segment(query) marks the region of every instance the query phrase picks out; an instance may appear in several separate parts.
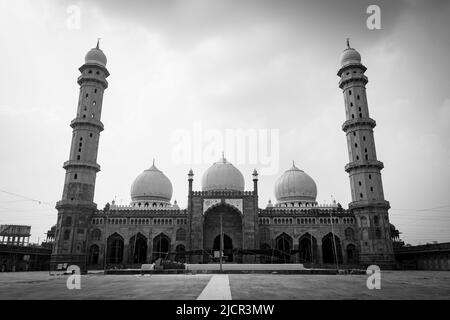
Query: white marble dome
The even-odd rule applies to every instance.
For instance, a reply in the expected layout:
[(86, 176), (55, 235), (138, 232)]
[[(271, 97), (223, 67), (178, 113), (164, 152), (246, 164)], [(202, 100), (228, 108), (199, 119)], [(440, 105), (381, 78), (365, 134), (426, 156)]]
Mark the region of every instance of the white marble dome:
[(297, 206), (301, 202), (302, 204), (311, 203), (315, 203), (317, 195), (317, 188), (316, 184), (312, 178), (302, 170), (298, 169), (294, 164), (289, 170), (285, 171), (283, 175), (278, 178), (275, 184), (275, 194), (278, 204), (287, 203), (296, 203)]
[(107, 59), (105, 55), (101, 49), (99, 48), (99, 44), (97, 41), (97, 45), (96, 48), (93, 48), (86, 54), (85, 59), (85, 63), (91, 63), (98, 64), (104, 67), (106, 67)]
[(153, 164), (150, 168), (141, 173), (134, 181), (131, 187), (131, 193), (132, 203), (143, 203), (147, 202), (154, 203), (154, 202), (159, 204), (164, 203), (169, 204), (172, 197), (173, 190), (171, 182), (163, 172), (161, 171)]
[(214, 163), (211, 167), (207, 169), (202, 178), (202, 190), (205, 191), (223, 190), (244, 191), (245, 185), (244, 177), (240, 171), (232, 164), (222, 157), (222, 159)]

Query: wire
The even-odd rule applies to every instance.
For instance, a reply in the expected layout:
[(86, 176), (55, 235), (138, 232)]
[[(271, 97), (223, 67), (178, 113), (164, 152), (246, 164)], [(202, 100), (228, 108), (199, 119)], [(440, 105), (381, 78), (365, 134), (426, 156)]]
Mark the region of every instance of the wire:
[(44, 201), (34, 199), (26, 196), (11, 192), (3, 190), (0, 190), (0, 192), (14, 196), (22, 198), (29, 201), (37, 202), (39, 204), (43, 204), (51, 206), (53, 205), (49, 203)]

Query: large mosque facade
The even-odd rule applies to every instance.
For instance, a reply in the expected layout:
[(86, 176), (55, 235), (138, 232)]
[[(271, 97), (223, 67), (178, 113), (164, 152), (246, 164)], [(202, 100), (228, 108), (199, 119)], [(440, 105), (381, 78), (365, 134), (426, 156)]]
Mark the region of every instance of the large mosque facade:
[(69, 160), (64, 163), (66, 174), (62, 199), (57, 204), (58, 215), (56, 236), (51, 259), (52, 269), (61, 264), (78, 265), (81, 269), (111, 267), (128, 267), (153, 262), (159, 258), (191, 263), (208, 263), (217, 261), (222, 229), (224, 260), (228, 263), (303, 263), (315, 266), (335, 265), (364, 266), (369, 265), (392, 266), (394, 259), (388, 214), (389, 204), (384, 198), (380, 171), (384, 164), (377, 160), (373, 132), (376, 123), (369, 115), (365, 86), (368, 80), (364, 73), (367, 69), (361, 62), (360, 54), (348, 44), (341, 57), (339, 86), (344, 94), (346, 119), (342, 128), (346, 134), (350, 161), (344, 168), (349, 173), (352, 201), (346, 210), (338, 204), (320, 205), (316, 202), (317, 186), (311, 177), (293, 164), (277, 180), (274, 188), (276, 203), (269, 202), (265, 208), (258, 207), (258, 172), (246, 175), (253, 180), (253, 190), (245, 190), (244, 175), (223, 156), (203, 173), (201, 180), (202, 191), (193, 190), (194, 174), (191, 169), (187, 175), (188, 195), (187, 208), (180, 208), (172, 199), (172, 184), (168, 177), (154, 165), (137, 176), (131, 187), (131, 201), (129, 205), (108, 204), (100, 211), (93, 201), (96, 175), (100, 168), (96, 161), (100, 133), (104, 127), (100, 120), (104, 90), (108, 87), (106, 57), (98, 45), (87, 53), (78, 81), (80, 92), (76, 117), (71, 123), (73, 134)]

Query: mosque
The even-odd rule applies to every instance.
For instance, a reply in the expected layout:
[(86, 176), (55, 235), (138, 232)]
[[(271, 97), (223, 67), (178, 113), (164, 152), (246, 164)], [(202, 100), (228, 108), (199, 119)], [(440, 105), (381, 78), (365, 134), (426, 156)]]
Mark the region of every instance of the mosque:
[(201, 190), (193, 190), (194, 173), (191, 169), (187, 174), (188, 194), (187, 208), (180, 208), (172, 198), (172, 182), (155, 164), (138, 175), (131, 186), (131, 203), (125, 206), (112, 203), (99, 210), (93, 201), (96, 176), (101, 167), (96, 163), (100, 133), (104, 128), (100, 120), (104, 90), (108, 87), (107, 58), (98, 45), (86, 54), (84, 63), (79, 69), (81, 74), (78, 79), (80, 90), (76, 118), (69, 124), (73, 129), (70, 156), (63, 166), (66, 172), (62, 199), (56, 205), (58, 212), (56, 236), (51, 258), (51, 268), (55, 269), (58, 264), (77, 264), (82, 270), (110, 267), (124, 268), (153, 262), (160, 258), (189, 263), (211, 263), (217, 261), (222, 242), (225, 263), (302, 263), (306, 265), (325, 267), (329, 265), (365, 266), (373, 264), (386, 267), (392, 266), (394, 262), (391, 227), (388, 216), (389, 202), (384, 199), (381, 175), (383, 163), (377, 160), (373, 132), (376, 123), (369, 115), (366, 93), (368, 78), (364, 75), (366, 68), (361, 62), (361, 55), (347, 43), (347, 47), (342, 53), (338, 72), (339, 88), (343, 90), (346, 119), (342, 127), (347, 139), (349, 160), (344, 170), (349, 173), (352, 201), (345, 210), (340, 204), (320, 205), (316, 202), (317, 186), (313, 179), (293, 163), (277, 180), (274, 187), (276, 203), (269, 202), (265, 208), (258, 207), (258, 173), (255, 169), (251, 175), (253, 190), (245, 190), (244, 175), (250, 179), (250, 173), (243, 173), (223, 156), (206, 170), (201, 177)]

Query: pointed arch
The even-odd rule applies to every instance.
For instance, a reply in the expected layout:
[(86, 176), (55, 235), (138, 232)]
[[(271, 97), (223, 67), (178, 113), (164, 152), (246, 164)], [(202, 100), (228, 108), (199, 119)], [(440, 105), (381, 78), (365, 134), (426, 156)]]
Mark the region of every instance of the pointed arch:
[(165, 259), (166, 259), (170, 251), (170, 239), (166, 234), (162, 233), (160, 233), (160, 234), (153, 238), (153, 260), (156, 260), (160, 258)]
[(141, 264), (146, 263), (147, 257), (147, 237), (145, 237), (142, 233), (138, 232), (136, 235), (132, 236), (129, 240), (129, 249), (130, 247), (129, 253), (130, 251), (129, 263), (134, 264)]
[(317, 242), (316, 238), (311, 235), (311, 234), (307, 232), (301, 236), (298, 241), (299, 256), (300, 262), (307, 263), (317, 263), (318, 257), (318, 249)]
[(279, 262), (285, 263), (289, 263), (290, 259), (291, 251), (293, 247), (293, 238), (284, 232), (282, 233), (276, 237), (275, 242), (276, 255), (278, 256), (279, 260)]
[(122, 263), (123, 259), (124, 245), (124, 240), (122, 236), (116, 232), (115, 233), (109, 236), (107, 240), (107, 248), (108, 246), (107, 255), (107, 263), (110, 264), (118, 264)]
[(322, 251), (323, 263), (326, 264), (332, 264), (336, 263), (336, 256), (337, 258), (338, 263), (342, 263), (342, 254), (341, 241), (339, 237), (335, 235), (334, 236), (334, 243), (333, 240), (333, 234), (330, 232), (322, 238)]

